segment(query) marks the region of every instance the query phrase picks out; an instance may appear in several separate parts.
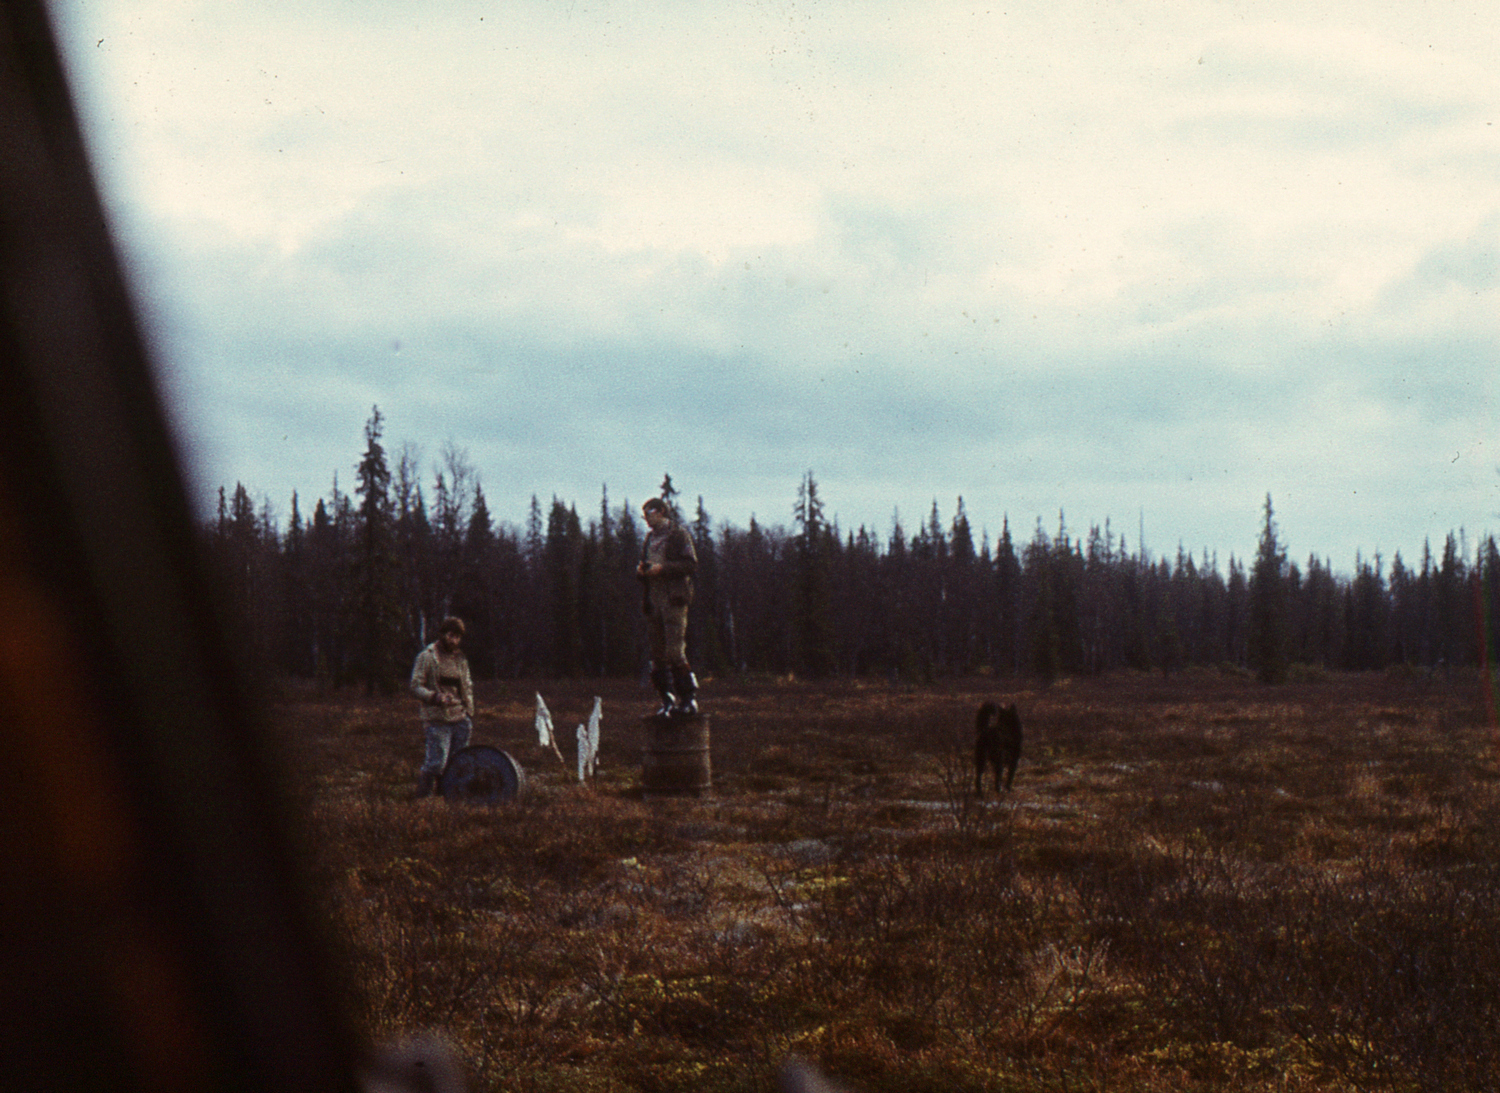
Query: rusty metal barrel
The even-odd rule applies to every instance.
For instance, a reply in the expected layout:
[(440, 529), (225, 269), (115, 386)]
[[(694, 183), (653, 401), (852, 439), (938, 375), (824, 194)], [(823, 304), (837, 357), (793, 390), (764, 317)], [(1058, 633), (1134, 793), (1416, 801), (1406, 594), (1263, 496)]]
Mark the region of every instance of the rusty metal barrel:
[(642, 719), (645, 730), (645, 743), (642, 762), (642, 782), (644, 797), (705, 797), (711, 794), (710, 720), (706, 715), (668, 716), (653, 714)]

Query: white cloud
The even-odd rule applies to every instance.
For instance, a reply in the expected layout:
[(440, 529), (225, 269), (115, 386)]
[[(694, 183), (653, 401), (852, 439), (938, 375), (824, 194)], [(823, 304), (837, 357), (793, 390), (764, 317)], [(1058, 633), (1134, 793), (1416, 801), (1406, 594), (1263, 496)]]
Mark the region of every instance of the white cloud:
[(1288, 500), (1284, 527), (1345, 557), (1368, 535), (1386, 547), (1490, 521), (1500, 509), (1482, 440), (1493, 425), (1500, 198), (1500, 76), (1492, 72), (1500, 15), (1408, 4), (1031, 3), (986, 9), (953, 3), (646, 3), (270, 4), (73, 0), (56, 6), (83, 97), (95, 156), (159, 328), (166, 372), (210, 482), (239, 479), (278, 498), (318, 491), (359, 446), (359, 423), (379, 401), (394, 439), (459, 440), (479, 461), (497, 512), (527, 496), (659, 480), (659, 458), (636, 424), (660, 406), (684, 419), (673, 462), (721, 519), (780, 518), (807, 467), (824, 471), (825, 497), (846, 523), (885, 527), (898, 506), (909, 523), (964, 493), (975, 523), (1023, 529), (1060, 507), (1119, 522), (1152, 507), (1199, 545), (1246, 552), (1266, 489)]

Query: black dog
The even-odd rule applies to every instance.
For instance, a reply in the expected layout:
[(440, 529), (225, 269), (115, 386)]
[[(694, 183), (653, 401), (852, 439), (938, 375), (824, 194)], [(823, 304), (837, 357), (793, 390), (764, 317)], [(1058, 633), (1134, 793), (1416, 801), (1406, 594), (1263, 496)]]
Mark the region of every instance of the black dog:
[(1005, 773), (1004, 790), (1010, 791), (1021, 751), (1022, 737), (1021, 722), (1015, 705), (1000, 706), (991, 701), (985, 701), (976, 713), (975, 774), (975, 793), (982, 797), (982, 777), (987, 763), (994, 767), (995, 792), (1000, 793), (1002, 767)]

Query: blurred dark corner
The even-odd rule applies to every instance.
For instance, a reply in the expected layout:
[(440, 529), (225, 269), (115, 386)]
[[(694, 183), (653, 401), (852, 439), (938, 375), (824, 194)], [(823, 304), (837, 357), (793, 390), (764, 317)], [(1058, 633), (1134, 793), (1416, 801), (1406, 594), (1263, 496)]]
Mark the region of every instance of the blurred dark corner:
[(151, 370), (90, 170), (46, 9), (40, 0), (6, 0), (0, 8), (0, 546), (0, 848), (0, 954), (0, 1088), (33, 1091), (355, 1090), (354, 1044), (343, 1020), (336, 979), (307, 904), (254, 704), (217, 609)]

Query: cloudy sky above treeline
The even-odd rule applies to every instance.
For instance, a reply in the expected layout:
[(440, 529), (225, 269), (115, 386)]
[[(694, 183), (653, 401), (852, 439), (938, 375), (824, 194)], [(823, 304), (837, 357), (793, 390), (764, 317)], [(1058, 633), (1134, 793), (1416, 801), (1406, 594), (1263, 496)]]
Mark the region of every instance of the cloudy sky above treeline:
[(800, 480), (810, 471), (841, 530), (913, 531), (936, 505), (946, 526), (961, 499), (978, 535), (1103, 525), (1158, 554), (1252, 555), (1267, 493), (1292, 559), (1419, 558), (1424, 540), (1500, 530), (1496, 400), (1500, 378), (1500, 6), (1467, 2), (779, 0), (454, 0), (440, 4), (375, 0), (56, 0), (53, 9), (93, 155), (204, 511), (238, 481), (284, 516), (352, 483), (372, 406), (386, 417), (386, 446), (420, 453), (429, 485), (447, 445), (468, 456), (497, 519), (520, 525), (533, 495), (576, 503), (582, 516), (653, 494), (664, 473), (718, 522), (789, 524)]

